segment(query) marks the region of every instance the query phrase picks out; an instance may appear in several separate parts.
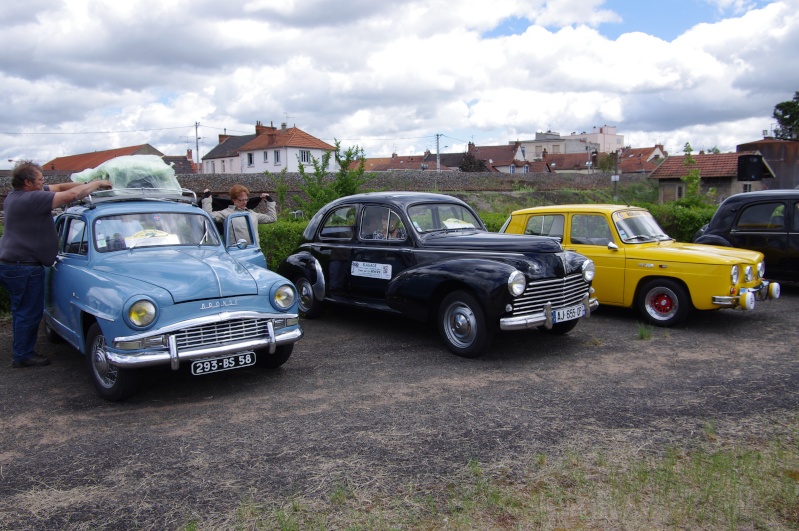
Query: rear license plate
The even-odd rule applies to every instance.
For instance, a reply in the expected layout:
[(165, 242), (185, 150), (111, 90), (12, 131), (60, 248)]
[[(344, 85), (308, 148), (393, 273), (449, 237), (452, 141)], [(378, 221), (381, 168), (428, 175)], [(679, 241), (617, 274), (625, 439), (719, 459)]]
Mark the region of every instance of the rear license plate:
[(557, 323), (577, 319), (583, 317), (585, 314), (585, 306), (581, 304), (570, 307), (553, 311), (553, 322)]
[(191, 370), (193, 375), (200, 375), (223, 371), (254, 365), (256, 361), (256, 356), (254, 352), (242, 352), (234, 355), (224, 356), (213, 358), (209, 358), (193, 361), (191, 365)]

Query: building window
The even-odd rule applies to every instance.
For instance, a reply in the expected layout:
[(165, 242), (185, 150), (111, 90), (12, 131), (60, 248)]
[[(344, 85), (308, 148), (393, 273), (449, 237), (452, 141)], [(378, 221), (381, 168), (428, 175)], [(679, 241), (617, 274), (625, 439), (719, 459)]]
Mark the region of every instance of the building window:
[(750, 183), (746, 183), (742, 185), (742, 192), (746, 193), (752, 191), (752, 186)]
[(300, 150), (300, 157), (301, 163), (306, 164), (310, 164), (311, 162), (311, 154), (309, 150)]
[(523, 169), (523, 173), (529, 173), (529, 165), (524, 165)]
[(684, 193), (683, 186), (681, 185), (677, 185), (676, 188), (676, 199), (678, 200), (683, 198)]
[(221, 160), (221, 173), (225, 173), (226, 168), (225, 167), (225, 159)]
[(254, 157), (253, 153), (247, 153), (247, 163), (249, 167), (252, 167), (254, 164)]
[(211, 173), (214, 174), (216, 173), (215, 165), (215, 161), (212, 161), (211, 164)]
[(274, 153), (274, 163), (275, 165), (279, 165), (280, 163), (280, 152), (279, 150), (275, 150)]
[(263, 162), (266, 163), (268, 162), (268, 151), (263, 151)]
[(515, 165), (510, 165), (509, 168), (509, 173), (514, 174), (515, 172)]
[(555, 144), (551, 147), (553, 148), (553, 153), (560, 153), (560, 145)]

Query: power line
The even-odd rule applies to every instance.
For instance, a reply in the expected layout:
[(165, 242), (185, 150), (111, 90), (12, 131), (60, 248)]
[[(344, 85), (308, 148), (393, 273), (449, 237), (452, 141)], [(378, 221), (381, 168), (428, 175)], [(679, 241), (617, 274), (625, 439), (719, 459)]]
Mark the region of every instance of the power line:
[(127, 133), (145, 132), (156, 131), (191, 128), (195, 126), (192, 125), (188, 126), (169, 127), (161, 128), (129, 130), (103, 131), (70, 132), (10, 132), (0, 131), (0, 134), (13, 135), (72, 135), (95, 134), (104, 134)]

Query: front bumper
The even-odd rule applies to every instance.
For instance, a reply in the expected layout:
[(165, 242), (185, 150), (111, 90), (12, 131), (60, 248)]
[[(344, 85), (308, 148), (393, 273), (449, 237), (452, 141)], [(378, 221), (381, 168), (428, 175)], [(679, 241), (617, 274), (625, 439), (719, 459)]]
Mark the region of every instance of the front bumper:
[[(302, 338), (304, 332), (298, 324), (275, 329), (274, 321), (291, 322), (298, 322), (298, 316), (294, 314), (276, 314), (256, 312), (224, 312), (217, 315), (195, 319), (134, 336), (116, 338), (109, 344), (106, 352), (109, 363), (124, 368), (139, 368), (169, 364), (173, 370), (177, 370), (181, 362), (260, 349), (267, 349), (272, 355), (278, 346), (294, 343)], [(235, 320), (259, 320), (265, 328), (265, 333), (256, 335), (244, 336), (225, 341), (216, 340), (205, 342), (195, 343), (188, 347), (180, 347), (177, 337), (188, 330), (198, 329), (204, 327), (224, 325)], [(130, 351), (113, 347), (122, 343), (127, 343), (164, 335), (167, 345)]]
[(741, 295), (727, 296), (712, 296), (712, 304), (728, 308), (741, 308), (745, 310), (750, 310), (754, 308), (756, 300), (771, 300), (779, 298), (781, 289), (778, 283), (764, 280), (760, 285), (754, 288), (743, 288)]
[[(500, 318), (500, 329), (508, 331), (521, 330), (536, 328), (542, 326), (550, 330), (553, 326), (553, 309), (550, 303), (547, 303), (543, 311), (526, 315)], [(597, 309), (599, 305), (598, 300), (587, 295), (581, 301), (585, 309), (585, 313), (584, 317), (590, 317), (591, 312)]]

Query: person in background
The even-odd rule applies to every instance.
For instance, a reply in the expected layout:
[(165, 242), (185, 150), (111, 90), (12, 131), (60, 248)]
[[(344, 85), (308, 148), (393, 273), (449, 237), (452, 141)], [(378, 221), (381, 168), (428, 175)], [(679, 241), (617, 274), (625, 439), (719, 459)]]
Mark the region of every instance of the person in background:
[[(266, 202), (266, 213), (259, 213), (246, 207), (249, 197), (249, 190), (244, 186), (240, 184), (236, 184), (231, 187), (229, 192), (230, 198), (233, 203), (228, 208), (217, 211), (212, 211), (212, 200), (209, 189), (205, 189), (203, 193), (202, 204), (202, 208), (211, 215), (212, 219), (217, 222), (222, 222), (230, 215), (237, 212), (248, 212), (253, 224), (255, 228), (255, 243), (260, 246), (259, 235), (257, 229), (257, 224), (265, 224), (277, 222), (276, 203), (268, 193), (262, 193), (260, 197)], [(245, 230), (245, 234), (249, 233)]]
[(103, 188), (112, 188), (108, 180), (97, 180), (86, 183), (73, 182), (45, 185), (40, 165), (26, 159), (17, 163), (11, 173), (12, 190), (3, 202), (4, 222), (3, 236), (0, 240), (0, 283), (8, 293), (11, 305), (13, 337), (12, 352), (12, 366), (16, 368), (48, 365), (50, 360), (34, 351), (44, 308), (44, 267), (51, 266), (55, 261), (58, 249), (58, 239), (52, 214), (52, 210), (85, 197), (94, 191)]

